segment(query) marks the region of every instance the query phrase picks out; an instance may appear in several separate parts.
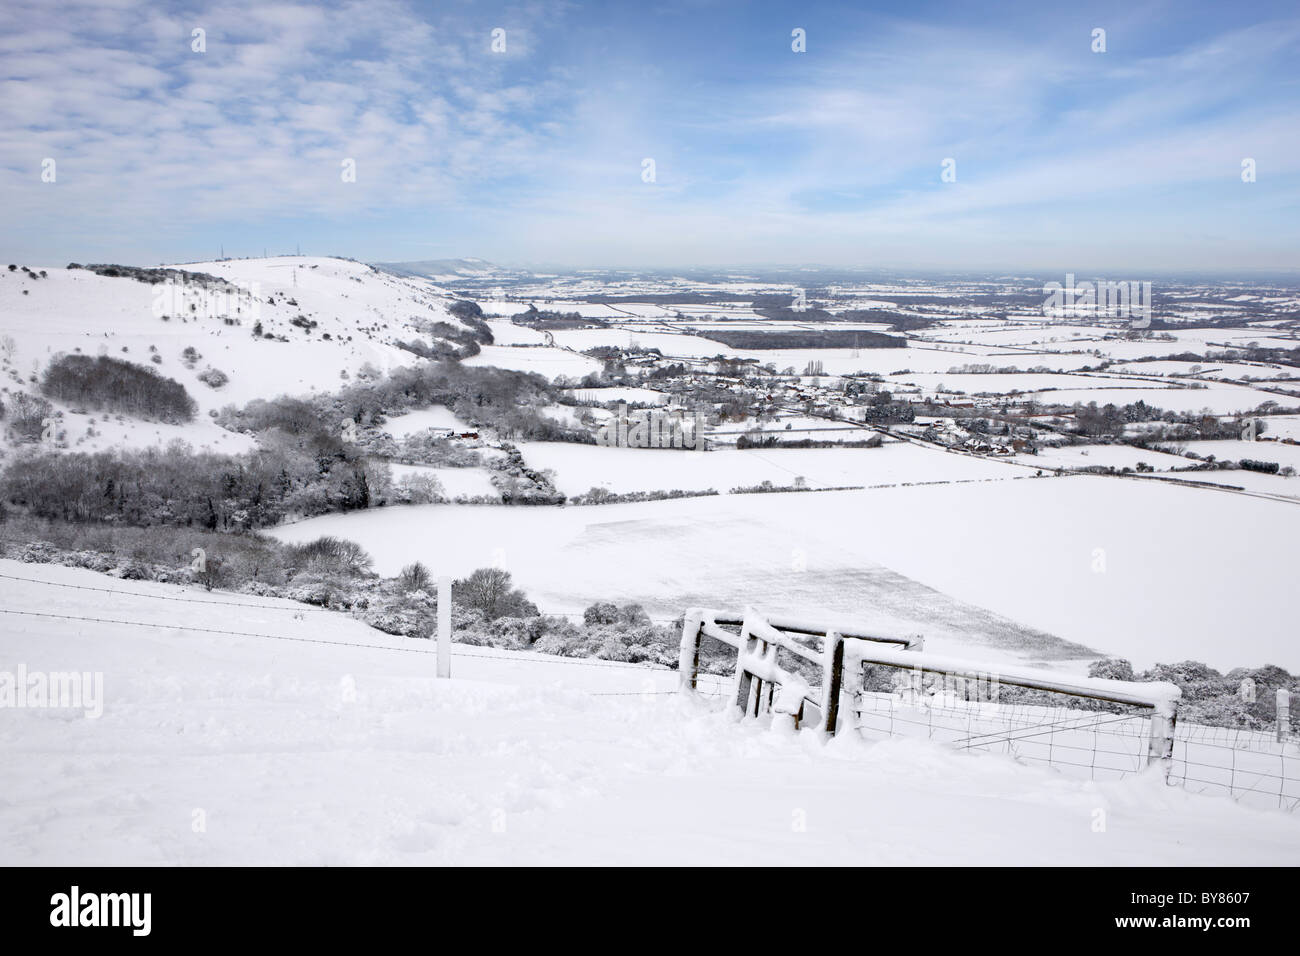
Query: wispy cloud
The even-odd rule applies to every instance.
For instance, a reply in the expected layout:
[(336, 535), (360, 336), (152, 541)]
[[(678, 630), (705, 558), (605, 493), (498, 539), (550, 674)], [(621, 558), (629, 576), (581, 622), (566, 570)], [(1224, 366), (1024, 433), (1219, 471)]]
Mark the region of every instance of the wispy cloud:
[[(87, 4), (8, 3), (0, 11), (0, 249), (36, 261), (116, 257), (152, 261), (293, 246), (378, 260), (452, 253), (573, 264), (671, 264), (761, 261), (936, 265), (1294, 266), (1300, 169), (1300, 19), (1281, 7), (1235, 18), (1185, 5), (1152, 13), (1115, 6), (1054, 17), (1031, 5), (990, 18), (913, 16), (907, 7), (875, 14), (817, 2), (792, 13), (768, 4), (686, 3), (658, 9), (655, 18), (619, 5), (365, 2), (158, 4), (120, 0)], [(1245, 156), (1258, 161), (1258, 182), (1243, 185), (1238, 172)], [(790, 51), (790, 29), (808, 28), (808, 53)], [(1107, 27), (1108, 52), (1090, 51), (1091, 27)], [(956, 160), (957, 182), (939, 181), (944, 158)], [(46, 157), (57, 162), (57, 183), (40, 181)], [(656, 160), (656, 182), (641, 179), (646, 157)], [(194, 29), (205, 30), (206, 51), (191, 50)], [(341, 179), (343, 160), (355, 161), (356, 182)], [(505, 30), (505, 50), (492, 50), (495, 28)]]

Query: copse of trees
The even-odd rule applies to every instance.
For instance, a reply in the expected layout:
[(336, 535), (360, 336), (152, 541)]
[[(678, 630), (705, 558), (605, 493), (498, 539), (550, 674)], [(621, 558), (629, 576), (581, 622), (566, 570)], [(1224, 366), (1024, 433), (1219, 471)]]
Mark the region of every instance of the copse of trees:
[(41, 390), (46, 396), (71, 405), (82, 405), (172, 423), (183, 423), (194, 419), (196, 404), (180, 383), (160, 375), (151, 368), (111, 357), (69, 354), (59, 356), (51, 361), (42, 379)]
[(515, 324), (539, 330), (555, 331), (580, 328), (607, 327), (609, 323), (597, 317), (585, 316), (577, 311), (566, 313), (548, 310), (538, 310), (535, 304), (530, 304), (528, 310), (511, 316), (511, 321)]

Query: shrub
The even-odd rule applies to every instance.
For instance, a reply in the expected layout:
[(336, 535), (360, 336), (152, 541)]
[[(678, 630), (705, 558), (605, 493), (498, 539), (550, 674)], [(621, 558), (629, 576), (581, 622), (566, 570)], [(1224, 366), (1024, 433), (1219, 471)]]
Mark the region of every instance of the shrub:
[(212, 388), (217, 389), (222, 387), (229, 381), (229, 377), (225, 373), (218, 369), (209, 367), (197, 376), (200, 381)]

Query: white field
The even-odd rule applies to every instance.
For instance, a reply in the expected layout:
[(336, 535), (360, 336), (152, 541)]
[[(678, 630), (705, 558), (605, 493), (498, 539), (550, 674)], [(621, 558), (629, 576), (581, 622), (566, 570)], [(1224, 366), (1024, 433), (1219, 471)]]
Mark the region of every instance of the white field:
[(657, 348), (668, 358), (691, 359), (711, 358), (717, 355), (753, 359), (762, 365), (774, 364), (779, 371), (792, 366), (799, 372), (812, 360), (822, 361), (828, 374), (849, 374), (857, 372), (887, 374), (903, 368), (918, 372), (947, 372), (950, 368), (970, 363), (988, 363), (1028, 368), (1041, 365), (1053, 369), (1069, 370), (1097, 363), (1097, 358), (1090, 355), (1062, 355), (1049, 351), (1042, 352), (1024, 351), (1008, 352), (984, 347), (926, 343), (914, 340), (911, 348), (871, 349), (826, 348), (753, 350), (739, 349), (697, 335), (646, 330), (622, 324), (615, 328), (564, 330), (553, 332), (556, 344), (580, 351), (602, 345), (630, 347), (633, 343), (643, 348)]
[(1263, 434), (1281, 439), (1286, 438), (1294, 440), (1300, 440), (1300, 416), (1294, 415), (1282, 415), (1280, 416), (1270, 416), (1266, 418), (1267, 428)]
[(681, 333), (650, 332), (619, 327), (602, 329), (582, 329), (560, 330), (552, 333), (557, 344), (580, 352), (599, 346), (614, 346), (627, 348), (634, 342), (642, 348), (658, 348), (667, 356), (692, 357), (710, 357), (720, 354), (730, 355), (736, 352), (723, 343), (706, 339), (699, 336)]
[(1252, 410), (1269, 401), (1278, 401), (1285, 398), (1246, 387), (1225, 384), (1200, 388), (1157, 389), (1136, 387), (1128, 388), (1085, 388), (1041, 393), (1039, 400), (1045, 403), (1071, 405), (1077, 402), (1085, 405), (1095, 401), (1100, 407), (1110, 403), (1119, 406), (1142, 401), (1153, 407), (1180, 413), (1198, 413), (1205, 409), (1216, 415), (1229, 415)]
[[(859, 442), (880, 436), (885, 444), (897, 440), (846, 421), (836, 421), (796, 414), (780, 414), (775, 421), (767, 420), (760, 421), (752, 416), (738, 422), (728, 422), (713, 428), (709, 433), (719, 445), (734, 445), (741, 435), (757, 429), (765, 436), (784, 441), (812, 440), (830, 442)], [(854, 414), (854, 410), (848, 409), (845, 414), (850, 417)]]
[[(858, 486), (924, 481), (1002, 479), (1031, 472), (1015, 466), (896, 441), (878, 448), (812, 449), (747, 449), (723, 448), (702, 453), (688, 450), (623, 448), (563, 443), (531, 442), (519, 446), (531, 467), (555, 471), (557, 487), (567, 495), (577, 495), (598, 486), (617, 493), (672, 490), (699, 491), (712, 488), (724, 494), (734, 487), (756, 485), (767, 479), (777, 486), (789, 486), (802, 476), (811, 488)], [(857, 430), (859, 437), (869, 437), (873, 433)]]
[(1074, 344), (1099, 341), (1105, 337), (1117, 333), (1115, 328), (1085, 325), (1073, 325), (1061, 322), (1047, 323), (1041, 321), (1017, 323), (1013, 328), (981, 328), (965, 321), (954, 321), (938, 329), (924, 330), (918, 334), (922, 337), (992, 346), (1039, 346), (1049, 351), (1064, 344)]
[(1077, 468), (1100, 466), (1120, 468), (1126, 467), (1135, 468), (1138, 463), (1143, 462), (1160, 471), (1175, 467), (1185, 467), (1191, 463), (1188, 459), (1172, 454), (1142, 449), (1126, 445), (1082, 445), (1055, 448), (1043, 446), (1036, 455), (1018, 455), (1015, 459), (1026, 464), (1038, 464), (1042, 466)]
[(1203, 482), (1240, 488), (1246, 492), (1283, 498), (1300, 500), (1300, 477), (1288, 477), (1235, 469), (1226, 471), (1193, 472), (1169, 476), (1185, 481)]
[(458, 419), (451, 410), (443, 406), (432, 406), (389, 418), (382, 429), (396, 439), (401, 439), (409, 435), (430, 429), (444, 429), (463, 430), (469, 427)]
[(648, 388), (615, 386), (611, 387), (584, 389), (566, 389), (566, 393), (581, 401), (587, 401), (600, 403), (617, 402), (648, 404), (664, 404), (669, 396), (663, 392)]
[[(1169, 446), (1195, 453), (1203, 457), (1213, 455), (1218, 461), (1231, 460), (1235, 461), (1245, 458), (1261, 461), (1271, 461), (1283, 466), (1293, 466), (1300, 470), (1300, 446), (1270, 441), (1199, 440), (1175, 443)], [(1184, 464), (1195, 463), (1184, 460)]]
[[(1300, 646), (1287, 602), (1248, 597), (1292, 593), (1300, 510), (1291, 504), (1151, 481), (1075, 476), (837, 492), (729, 496), (589, 507), (496, 509), (444, 506), (387, 509), (314, 519), (275, 531), (284, 540), (305, 541), (327, 533), (357, 540), (374, 555), (378, 570), (390, 575), (417, 558), (455, 576), (492, 563), (499, 548), (519, 584), (546, 610), (579, 611), (595, 600), (636, 600), (671, 616), (690, 604), (720, 606), (751, 601), (771, 611), (852, 616), (893, 626), (911, 624), (934, 640), (932, 649), (971, 655), (971, 647), (998, 643), (973, 624), (956, 629), (936, 611), (947, 596), (1103, 653), (1130, 657), (1138, 667), (1196, 658), (1221, 669), (1271, 663), (1300, 670)], [(882, 567), (935, 590), (924, 594), (878, 586)], [(1004, 651), (1032, 659), (1043, 655), (1043, 647), (1004, 645)], [(1234, 595), (1241, 600), (1206, 600), (1206, 595)], [(1022, 469), (1000, 466), (1008, 476)]]
[[(541, 345), (545, 343), (545, 337), (543, 333), (526, 327), (517, 325), (506, 319), (487, 319), (486, 323), (492, 332), (495, 346), (524, 345)], [(485, 302), (483, 306), (485, 312), (489, 311)]]
[(465, 360), (465, 365), (483, 365), (506, 369), (540, 374), (549, 380), (561, 375), (579, 378), (602, 369), (601, 363), (587, 356), (560, 348), (543, 347), (531, 348), (515, 348), (507, 346), (491, 345), (482, 347), (480, 354)]
[[(1300, 824), (1293, 815), (1244, 807), (1224, 798), (1190, 794), (1149, 775), (1092, 783), (996, 754), (958, 753), (931, 742), (901, 739), (872, 743), (849, 731), (824, 745), (810, 730), (796, 734), (761, 721), (736, 721), (674, 694), (675, 672), (603, 665), (455, 645), (451, 680), (435, 679), (435, 657), (398, 651), (419, 643), (378, 633), (347, 617), (260, 598), (266, 609), (228, 608), (145, 596), (227, 598), (141, 582), (120, 583), (85, 571), (2, 562), (0, 570), (32, 579), (135, 592), (115, 595), (0, 580), (5, 608), (164, 625), (156, 628), (31, 617), (9, 618), (0, 641), (0, 670), (99, 672), (103, 679), (103, 715), (89, 718), (80, 709), (0, 709), (0, 761), (23, 772), (9, 774), (0, 808), (0, 865), (559, 865), (572, 864), (792, 866), (958, 864), (1121, 865), (1289, 865), (1300, 853)], [(320, 643), (194, 632), (193, 627), (251, 631)], [(1089, 834), (1097, 808), (1106, 812), (1106, 834)], [(806, 829), (791, 827), (791, 806), (803, 810)]]
[[(1108, 371), (1134, 375), (1158, 377), (1195, 374), (1196, 377), (1223, 380), (1242, 380), (1250, 378), (1258, 380), (1283, 379), (1294, 377), (1298, 370), (1281, 366), (1234, 363), (1217, 363), (1213, 362), (1197, 363), (1178, 361), (1154, 361), (1150, 362), (1120, 364), (1112, 366)], [(1200, 369), (1193, 374), (1194, 367)]]
[(491, 482), (489, 472), (483, 468), (460, 468), (394, 463), (390, 465), (392, 477), (395, 482), (408, 475), (427, 475), (437, 478), (445, 490), (448, 498), (455, 498), (461, 496), (473, 497), (486, 496), (499, 500), (499, 494)]
[(1043, 395), (1043, 401), (1051, 401), (1054, 394), (1061, 390), (1098, 390), (1117, 388), (1162, 390), (1164, 383), (1156, 382), (1147, 383), (1118, 379), (1108, 379), (1097, 376), (1054, 374), (998, 374), (962, 374), (942, 373), (912, 374), (889, 376), (889, 380), (918, 385), (932, 392), (942, 386), (946, 392), (960, 391), (973, 395), (982, 393), (1005, 394), (1012, 391), (1035, 392), (1050, 390)]

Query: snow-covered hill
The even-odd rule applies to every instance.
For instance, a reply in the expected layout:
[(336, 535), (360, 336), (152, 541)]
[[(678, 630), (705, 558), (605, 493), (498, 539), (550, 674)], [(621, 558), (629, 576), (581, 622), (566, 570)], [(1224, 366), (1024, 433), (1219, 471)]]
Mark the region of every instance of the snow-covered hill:
[(101, 672), (102, 717), (71, 709), (0, 707), (0, 865), (259, 864), (979, 864), (1290, 865), (1300, 853), (1300, 820), (1279, 811), (1249, 809), (1222, 798), (1195, 796), (1150, 776), (1114, 783), (1083, 782), (997, 754), (960, 754), (927, 742), (898, 739), (870, 744), (847, 732), (831, 743), (730, 718), (674, 695), (675, 672), (454, 645), (452, 680), (437, 680), (429, 645), (378, 633), (347, 617), (282, 601), (108, 578), (84, 570), (1, 561), (0, 576), (0, 601), (2, 626), (0, 673)]
[[(212, 276), (231, 284), (205, 289), (146, 283), (127, 276), (103, 276), (89, 270), (30, 266), (32, 273), (0, 266), (0, 392), (38, 392), (36, 380), (57, 353), (104, 355), (140, 364), (181, 383), (199, 406), (195, 423), (183, 426), (139, 421), (61, 406), (69, 446), (79, 450), (159, 444), (180, 437), (197, 446), (233, 451), (247, 447), (247, 438), (225, 432), (212, 422), (208, 412), (254, 399), (334, 390), (372, 369), (383, 372), (421, 360), (393, 343), (417, 339), (428, 345), (444, 340), (417, 327), (442, 321), (458, 329), (465, 326), (446, 309), (453, 300), (429, 280), (392, 276), (352, 260), (288, 256), (182, 264), (174, 268)], [(202, 380), (212, 368), (229, 379), (216, 388)], [(253, 335), (259, 322), (262, 336)]]

